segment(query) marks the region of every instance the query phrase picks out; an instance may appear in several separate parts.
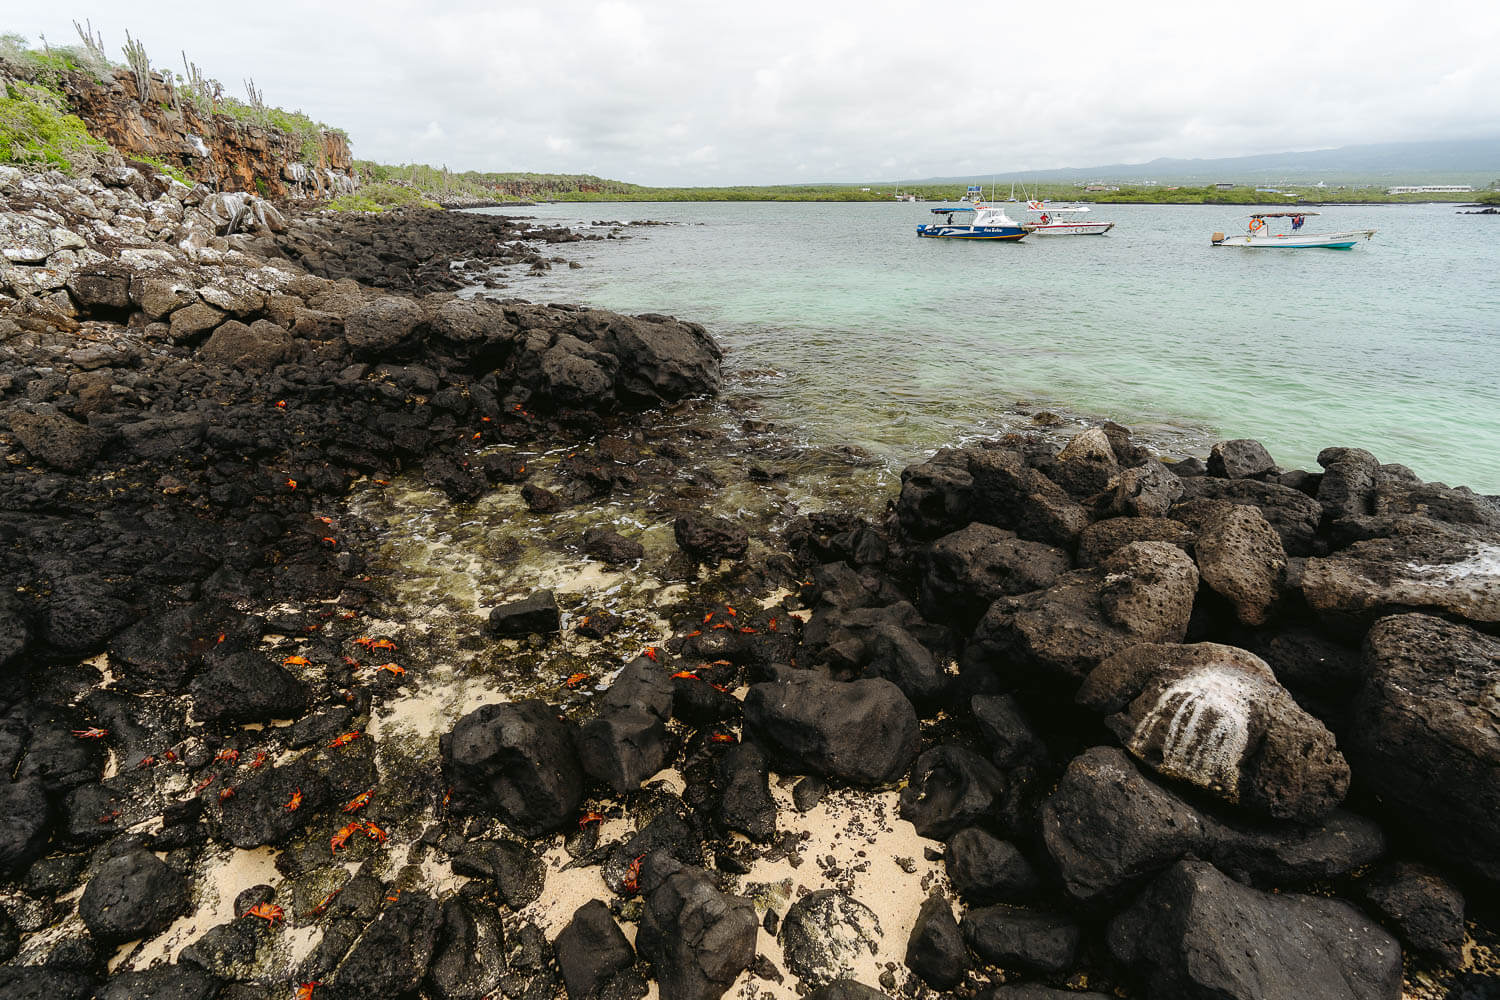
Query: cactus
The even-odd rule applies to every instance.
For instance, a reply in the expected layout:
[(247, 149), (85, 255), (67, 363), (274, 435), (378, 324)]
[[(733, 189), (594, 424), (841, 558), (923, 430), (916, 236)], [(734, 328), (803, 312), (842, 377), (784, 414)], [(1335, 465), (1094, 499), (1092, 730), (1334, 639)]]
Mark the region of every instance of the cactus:
[(148, 56), (142, 42), (132, 38), (128, 30), (126, 32), (127, 41), (123, 48), (127, 63), (133, 74), (137, 87), (139, 101), (143, 104), (150, 100), (151, 86), (151, 71)]

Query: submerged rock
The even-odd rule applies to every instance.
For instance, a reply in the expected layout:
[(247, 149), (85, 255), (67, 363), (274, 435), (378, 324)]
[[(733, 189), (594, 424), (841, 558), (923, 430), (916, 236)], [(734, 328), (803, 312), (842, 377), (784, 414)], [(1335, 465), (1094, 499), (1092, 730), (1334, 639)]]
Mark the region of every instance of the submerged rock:
[(498, 606), (492, 609), (488, 618), (487, 631), (491, 636), (503, 638), (522, 638), (533, 633), (547, 635), (560, 631), (560, 613), (553, 592), (549, 590), (541, 590), (523, 600)]

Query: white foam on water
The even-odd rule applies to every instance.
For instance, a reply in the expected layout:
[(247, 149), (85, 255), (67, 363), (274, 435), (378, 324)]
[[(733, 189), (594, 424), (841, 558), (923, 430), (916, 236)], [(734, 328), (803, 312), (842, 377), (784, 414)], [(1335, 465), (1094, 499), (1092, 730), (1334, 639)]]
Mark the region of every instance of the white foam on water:
[(1201, 669), (1168, 685), (1135, 730), (1130, 747), (1139, 756), (1156, 735), (1161, 735), (1161, 772), (1189, 780), (1201, 786), (1222, 788), (1232, 797), (1237, 795), (1239, 771), (1248, 745), (1254, 683), (1241, 672), (1227, 667), (1214, 666)]

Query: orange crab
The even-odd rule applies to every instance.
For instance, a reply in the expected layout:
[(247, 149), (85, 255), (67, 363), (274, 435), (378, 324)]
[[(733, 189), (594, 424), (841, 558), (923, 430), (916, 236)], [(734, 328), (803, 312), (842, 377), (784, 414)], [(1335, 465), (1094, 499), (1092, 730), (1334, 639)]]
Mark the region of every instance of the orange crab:
[(570, 689), (576, 688), (586, 682), (590, 677), (589, 673), (579, 672), (568, 677), (564, 683), (564, 686)]
[(299, 984), (295, 998), (295, 1000), (312, 1000), (314, 990), (321, 985), (321, 981), (312, 981)]
[(777, 624), (778, 618), (772, 617), (769, 621), (768, 626), (770, 631), (777, 631)]
[(154, 755), (148, 755), (140, 759), (137, 765), (137, 769), (144, 769), (155, 766), (156, 762)]
[(311, 909), (310, 914), (314, 916), (318, 916), (323, 914), (342, 890), (335, 890), (327, 895), (316, 905)]
[(205, 789), (216, 780), (216, 775), (212, 774), (208, 774), (199, 784), (194, 787), (193, 792), (196, 793)]
[(219, 801), (223, 802), (230, 798), (235, 796), (236, 793), (234, 787), (227, 787), (219, 793)]
[(120, 816), (120, 810), (116, 809), (103, 814), (98, 818), (98, 822), (102, 825), (107, 824), (111, 824)]
[(656, 647), (649, 646), (644, 648), (641, 655), (645, 656), (653, 661), (659, 661), (658, 653)]
[(743, 626), (738, 630), (742, 633), (749, 634), (754, 634), (758, 631), (755, 628), (747, 626)]
[(731, 616), (737, 616), (737, 611), (732, 607), (725, 605), (724, 607), (727, 613)]
[(388, 662), (383, 664), (378, 665), (376, 669), (388, 672), (396, 676), (401, 676), (405, 674), (405, 669), (393, 662)]
[(213, 759), (217, 762), (222, 762), (237, 763), (239, 758), (239, 750), (231, 748), (220, 751)]
[(683, 671), (679, 671), (670, 676), (675, 679), (690, 679), (695, 680), (699, 679), (695, 673), (684, 670)]
[(258, 752), (252, 761), (249, 766), (252, 768), (259, 768), (265, 763), (266, 755), (264, 752)]
[(108, 735), (108, 730), (95, 727), (85, 729), (72, 731), (73, 735), (81, 739), (102, 739)]
[(337, 539), (331, 536), (321, 536), (320, 540), (333, 548), (337, 548), (338, 544)]
[(300, 655), (291, 655), (286, 657), (282, 660), (283, 665), (292, 666), (305, 666), (310, 665), (311, 661)]
[(286, 408), (287, 404), (285, 400), (279, 400), (274, 403), (276, 408)]
[(714, 612), (709, 612), (702, 618), (702, 623), (705, 624), (709, 623), (712, 619), (714, 615)]
[(254, 916), (265, 920), (272, 926), (278, 923), (284, 922), (285, 917), (283, 907), (267, 902), (262, 902), (256, 904), (248, 909), (242, 916)]
[(375, 789), (372, 788), (358, 795), (343, 806), (341, 810), (345, 813), (352, 813), (366, 806), (372, 799)]
[(338, 748), (346, 745), (358, 739), (363, 734), (359, 731), (351, 731), (337, 736), (329, 745), (330, 748)]
[(348, 839), (361, 829), (363, 825), (360, 821), (352, 821), (340, 829), (331, 839), (330, 843), (332, 853), (346, 846)]
[(290, 489), (295, 490), (297, 487), (297, 481), (293, 479), (289, 478), (286, 480), (286, 484)]
[(368, 643), (369, 648), (373, 650), (377, 649), (395, 651), (398, 649), (397, 644), (390, 640), (381, 638)]
[(646, 854), (642, 854), (634, 859), (629, 866), (621, 885), (630, 893), (638, 892), (639, 884), (640, 865)]
[(371, 822), (367, 822), (363, 824), (365, 833), (370, 839), (382, 844), (386, 843), (388, 836), (387, 832), (382, 828)]
[(369, 648), (375, 640), (362, 636), (350, 640), (354, 644)]
[(715, 733), (710, 736), (711, 742), (720, 743), (736, 743), (736, 737), (731, 734), (723, 733)]
[(590, 811), (580, 818), (578, 825), (580, 829), (584, 829), (588, 825), (592, 823), (602, 823), (605, 817), (601, 814), (597, 812)]
[(303, 796), (302, 790), (298, 786), (293, 792), (286, 803), (284, 803), (283, 808), (288, 811), (295, 811), (301, 807)]

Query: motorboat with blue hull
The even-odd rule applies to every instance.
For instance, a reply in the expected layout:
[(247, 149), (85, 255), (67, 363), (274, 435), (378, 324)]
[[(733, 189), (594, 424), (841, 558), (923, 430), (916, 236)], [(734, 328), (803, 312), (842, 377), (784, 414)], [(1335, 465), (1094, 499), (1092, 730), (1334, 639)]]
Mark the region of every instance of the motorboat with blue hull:
[(1027, 235), (1027, 230), (1007, 215), (1003, 208), (975, 203), (955, 207), (930, 209), (933, 215), (942, 216), (944, 220), (916, 226), (918, 237), (956, 239), (1004, 241), (1018, 241)]

